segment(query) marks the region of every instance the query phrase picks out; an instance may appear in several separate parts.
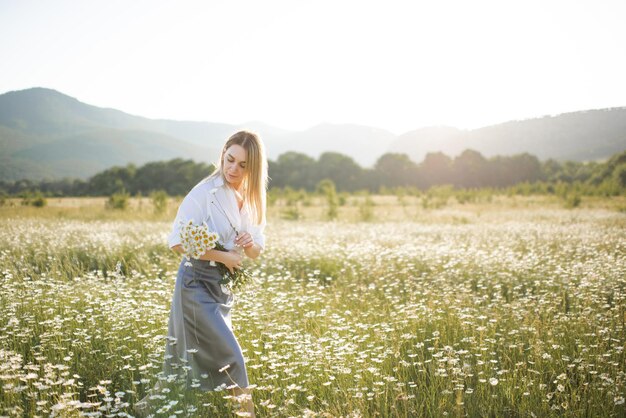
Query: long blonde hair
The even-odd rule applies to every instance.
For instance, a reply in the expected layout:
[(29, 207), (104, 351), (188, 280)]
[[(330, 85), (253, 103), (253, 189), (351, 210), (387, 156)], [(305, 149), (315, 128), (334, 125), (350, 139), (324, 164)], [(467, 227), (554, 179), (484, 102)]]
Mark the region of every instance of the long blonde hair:
[(266, 213), (266, 193), (268, 178), (268, 167), (264, 145), (258, 134), (247, 130), (243, 130), (231, 135), (225, 143), (220, 154), (219, 159), (215, 165), (216, 169), (207, 179), (221, 175), (224, 181), (227, 182), (222, 172), (222, 164), (225, 153), (227, 149), (236, 144), (241, 146), (245, 149), (247, 154), (246, 161), (246, 174), (243, 181), (244, 198), (252, 219), (254, 223), (259, 224), (265, 219)]

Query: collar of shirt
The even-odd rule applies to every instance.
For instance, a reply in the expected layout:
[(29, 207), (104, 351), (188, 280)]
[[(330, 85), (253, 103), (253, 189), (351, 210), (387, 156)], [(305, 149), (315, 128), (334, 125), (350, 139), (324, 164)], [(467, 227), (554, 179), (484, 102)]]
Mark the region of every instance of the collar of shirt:
[(223, 175), (218, 175), (214, 177), (213, 184), (216, 187), (223, 187), (224, 185), (224, 180), (222, 176)]

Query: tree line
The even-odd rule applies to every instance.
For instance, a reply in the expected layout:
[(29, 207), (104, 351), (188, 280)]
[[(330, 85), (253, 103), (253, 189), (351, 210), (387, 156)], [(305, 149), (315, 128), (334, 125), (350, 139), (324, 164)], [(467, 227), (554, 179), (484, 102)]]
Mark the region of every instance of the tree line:
[[(270, 188), (288, 188), (314, 191), (321, 180), (328, 179), (333, 182), (338, 192), (351, 192), (364, 190), (377, 194), (386, 188), (409, 187), (426, 190), (434, 186), (449, 185), (459, 188), (504, 188), (523, 183), (581, 183), (597, 189), (608, 195), (623, 193), (626, 188), (626, 151), (614, 155), (607, 162), (559, 162), (555, 160), (539, 161), (537, 157), (526, 153), (510, 156), (496, 156), (488, 159), (475, 150), (467, 150), (452, 158), (440, 152), (428, 153), (421, 163), (414, 163), (406, 154), (388, 153), (381, 156), (372, 168), (362, 168), (349, 156), (334, 152), (325, 152), (317, 159), (298, 152), (288, 152), (269, 162)], [(155, 191), (164, 191), (170, 196), (184, 195), (199, 181), (214, 171), (213, 165), (178, 158), (167, 161), (151, 162), (140, 167), (130, 164), (123, 167), (112, 167), (93, 176), (87, 180), (73, 179), (34, 182), (27, 180), (11, 182), (0, 181), (0, 195), (23, 195), (29, 193), (41, 193), (47, 196), (109, 196), (123, 191), (135, 195), (147, 195)]]

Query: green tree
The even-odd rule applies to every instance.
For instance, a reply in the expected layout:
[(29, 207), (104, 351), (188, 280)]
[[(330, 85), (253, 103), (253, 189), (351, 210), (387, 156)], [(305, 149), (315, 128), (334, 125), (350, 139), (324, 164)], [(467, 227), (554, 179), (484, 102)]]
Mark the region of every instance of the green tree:
[(375, 170), (379, 175), (384, 185), (388, 187), (407, 186), (416, 185), (417, 181), (417, 165), (410, 160), (407, 154), (391, 153), (386, 153), (377, 160), (374, 167)]
[(478, 151), (467, 149), (454, 159), (453, 165), (454, 177), (454, 184), (458, 186), (467, 188), (484, 186), (489, 178), (487, 161)]
[(362, 168), (351, 158), (342, 154), (334, 152), (325, 152), (320, 157), (317, 163), (316, 172), (318, 179), (330, 178), (336, 186), (336, 189), (340, 191), (354, 191), (361, 188), (361, 180)]
[(268, 173), (271, 180), (271, 186), (283, 188), (287, 186), (298, 189), (303, 188), (310, 191), (314, 190), (316, 183), (316, 163), (314, 159), (304, 154), (295, 152), (288, 152), (280, 155), (275, 163), (270, 161), (268, 168)]
[(132, 164), (130, 164), (125, 167), (113, 167), (95, 175), (90, 180), (87, 188), (89, 194), (94, 196), (111, 195), (122, 190), (128, 190), (134, 177), (136, 172), (136, 167)]
[(450, 184), (453, 178), (452, 165), (452, 159), (441, 152), (435, 152), (433, 153), (427, 153), (423, 161), (418, 167), (418, 176), (419, 182), (418, 186), (424, 189), (427, 189), (435, 185)]
[(178, 195), (184, 195), (190, 190), (200, 181), (212, 173), (215, 167), (204, 163), (197, 163), (192, 160), (185, 160), (179, 158), (164, 162), (156, 162), (148, 163), (138, 169), (132, 183), (131, 192), (134, 194), (141, 192), (147, 194), (157, 190), (164, 190), (169, 196)]

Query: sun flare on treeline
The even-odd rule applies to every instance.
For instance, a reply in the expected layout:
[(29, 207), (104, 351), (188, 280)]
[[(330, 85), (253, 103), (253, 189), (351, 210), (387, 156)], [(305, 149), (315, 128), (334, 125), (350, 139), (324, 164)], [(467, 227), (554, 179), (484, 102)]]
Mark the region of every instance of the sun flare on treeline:
[[(458, 190), (479, 189), (492, 189), (497, 192), (512, 188), (521, 188), (535, 192), (554, 193), (558, 189), (572, 189), (576, 194), (617, 196), (626, 190), (626, 152), (616, 154), (605, 162), (560, 162), (553, 160), (541, 161), (527, 153), (513, 156), (485, 158), (478, 151), (467, 150), (453, 159), (440, 152), (427, 154), (425, 159), (417, 165), (404, 154), (388, 153), (379, 158), (373, 168), (362, 168), (351, 157), (335, 152), (325, 152), (317, 159), (301, 153), (291, 152), (280, 155), (276, 161), (269, 160), (270, 191), (276, 192), (285, 188), (312, 192), (317, 190), (321, 181), (330, 180), (338, 192), (350, 192), (387, 193), (396, 188), (412, 189), (416, 192), (425, 191), (434, 187), (451, 187)], [(0, 181), (0, 197), (16, 196), (28, 199), (39, 196), (108, 196), (118, 193), (127, 193), (131, 195), (146, 195), (156, 192), (163, 192), (171, 196), (181, 196), (214, 170), (214, 166), (189, 160), (175, 159), (168, 161), (148, 163), (140, 167), (130, 164), (124, 167), (114, 167), (103, 171), (86, 180), (73, 179), (34, 181), (24, 180), (12, 182)]]

